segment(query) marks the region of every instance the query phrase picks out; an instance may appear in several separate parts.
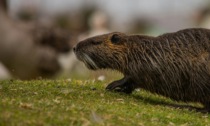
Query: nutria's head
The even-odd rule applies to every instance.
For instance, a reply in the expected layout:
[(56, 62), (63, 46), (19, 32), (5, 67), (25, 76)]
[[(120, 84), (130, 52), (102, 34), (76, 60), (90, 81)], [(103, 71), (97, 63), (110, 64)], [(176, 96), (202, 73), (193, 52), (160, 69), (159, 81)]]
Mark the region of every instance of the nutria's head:
[(83, 61), (88, 68), (93, 70), (102, 69), (106, 69), (108, 68), (116, 70), (123, 72), (124, 67), (125, 67), (128, 60), (127, 59), (128, 45), (127, 47), (128, 41), (128, 36), (125, 34), (117, 32), (113, 32), (113, 33), (106, 34), (89, 38), (78, 43), (74, 49), (74, 51), (76, 55), (79, 60)]

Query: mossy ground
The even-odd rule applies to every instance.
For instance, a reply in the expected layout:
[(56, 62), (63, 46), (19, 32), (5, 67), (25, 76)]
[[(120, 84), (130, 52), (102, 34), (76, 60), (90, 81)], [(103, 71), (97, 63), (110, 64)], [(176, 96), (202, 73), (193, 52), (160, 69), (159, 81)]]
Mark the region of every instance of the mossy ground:
[[(165, 126), (163, 125), (172, 126), (176, 125), (187, 126), (210, 126), (210, 119), (209, 114), (204, 114), (186, 109), (180, 109), (172, 107), (172, 105), (185, 105), (187, 104), (175, 102), (169, 99), (152, 94), (143, 90), (137, 91), (130, 95), (105, 91), (104, 88), (108, 82), (99, 82), (90, 80), (86, 81), (76, 80), (68, 80), (35, 80), (31, 81), (9, 80), (0, 82), (0, 126), (40, 126), (70, 126), (74, 125), (79, 126), (98, 125), (117, 126), (121, 126), (125, 125), (130, 126), (140, 125), (151, 126)], [(201, 106), (196, 104), (189, 104), (195, 106)]]

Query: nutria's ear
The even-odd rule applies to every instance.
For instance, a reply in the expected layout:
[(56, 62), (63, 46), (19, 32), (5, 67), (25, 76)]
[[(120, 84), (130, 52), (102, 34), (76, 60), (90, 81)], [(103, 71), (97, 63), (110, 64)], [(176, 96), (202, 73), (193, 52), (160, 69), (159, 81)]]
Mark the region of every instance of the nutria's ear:
[(121, 40), (121, 36), (117, 34), (113, 34), (111, 38), (111, 42), (114, 44), (118, 44)]

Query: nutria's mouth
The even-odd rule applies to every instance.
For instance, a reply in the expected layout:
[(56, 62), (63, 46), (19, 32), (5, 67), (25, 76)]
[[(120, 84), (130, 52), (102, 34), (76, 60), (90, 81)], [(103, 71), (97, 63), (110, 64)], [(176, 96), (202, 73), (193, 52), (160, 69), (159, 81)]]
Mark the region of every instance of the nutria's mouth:
[(91, 57), (84, 53), (78, 54), (76, 53), (77, 58), (85, 64), (87, 68), (92, 69), (90, 70), (95, 70), (99, 69), (99, 68), (95, 62), (91, 59)]

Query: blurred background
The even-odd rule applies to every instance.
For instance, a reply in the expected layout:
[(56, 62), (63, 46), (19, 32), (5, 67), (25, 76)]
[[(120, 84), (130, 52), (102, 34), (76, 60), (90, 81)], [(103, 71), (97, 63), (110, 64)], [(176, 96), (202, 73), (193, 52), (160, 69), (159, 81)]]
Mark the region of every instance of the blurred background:
[(51, 79), (64, 78), (91, 79), (103, 80), (117, 76), (123, 76), (116, 72), (106, 71), (101, 71), (93, 72), (88, 70), (82, 63), (77, 60), (72, 52), (73, 46), (79, 41), (89, 37), (110, 32), (117, 31), (132, 34), (144, 34), (156, 36), (168, 32), (174, 32), (181, 29), (195, 27), (210, 28), (210, 0), (150, 0), (134, 0), (130, 1), (126, 0), (0, 0), (0, 80), (13, 78), (20, 79), (38, 79), (47, 78)]

